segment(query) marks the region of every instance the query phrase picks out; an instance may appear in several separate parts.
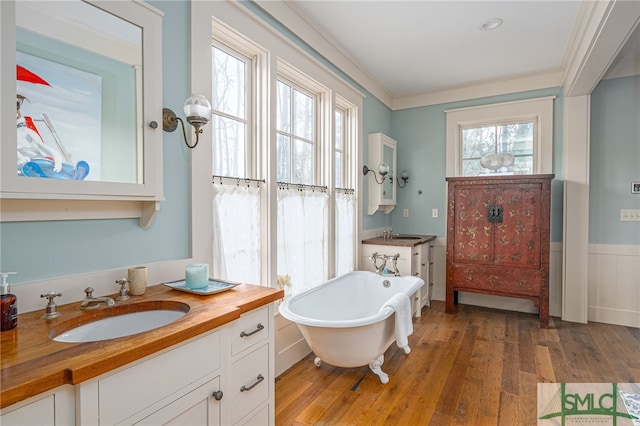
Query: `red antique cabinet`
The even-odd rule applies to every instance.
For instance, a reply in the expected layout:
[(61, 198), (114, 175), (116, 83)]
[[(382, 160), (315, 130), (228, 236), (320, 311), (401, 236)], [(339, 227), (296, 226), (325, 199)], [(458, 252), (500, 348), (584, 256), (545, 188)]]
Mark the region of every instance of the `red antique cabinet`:
[(446, 313), (453, 313), (454, 303), (457, 303), (457, 292), (461, 291), (530, 299), (539, 310), (540, 327), (548, 328), (549, 308), (550, 197), (551, 181), (555, 175), (511, 175), (507, 176), (468, 177), (446, 178), (448, 186), (447, 241), (446, 266)]

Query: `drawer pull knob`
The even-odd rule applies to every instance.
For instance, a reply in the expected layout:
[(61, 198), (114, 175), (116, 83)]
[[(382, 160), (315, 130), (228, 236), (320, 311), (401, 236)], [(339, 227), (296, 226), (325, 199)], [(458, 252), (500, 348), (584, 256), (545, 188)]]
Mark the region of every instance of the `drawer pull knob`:
[(255, 382), (249, 386), (248, 387), (243, 385), (240, 389), (241, 392), (248, 391), (249, 391), (252, 389), (264, 380), (264, 376), (261, 375), (263, 374), (259, 374), (257, 377)]
[(260, 323), (258, 323), (256, 329), (252, 331), (247, 333), (248, 332), (243, 331), (240, 333), (240, 337), (248, 337), (264, 329), (264, 326)]
[(220, 390), (213, 392), (213, 395), (212, 395), (215, 400), (220, 401), (223, 397), (223, 392)]

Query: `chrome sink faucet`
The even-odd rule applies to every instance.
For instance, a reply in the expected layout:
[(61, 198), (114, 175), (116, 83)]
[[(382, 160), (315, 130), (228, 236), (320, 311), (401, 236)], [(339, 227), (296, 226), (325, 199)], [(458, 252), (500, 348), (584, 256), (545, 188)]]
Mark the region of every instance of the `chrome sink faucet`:
[(94, 297), (92, 293), (93, 293), (94, 289), (92, 287), (88, 287), (84, 290), (86, 294), (85, 298), (82, 302), (80, 308), (84, 310), (90, 310), (99, 308), (100, 303), (105, 303), (106, 306), (113, 306), (115, 303), (113, 299), (109, 297)]

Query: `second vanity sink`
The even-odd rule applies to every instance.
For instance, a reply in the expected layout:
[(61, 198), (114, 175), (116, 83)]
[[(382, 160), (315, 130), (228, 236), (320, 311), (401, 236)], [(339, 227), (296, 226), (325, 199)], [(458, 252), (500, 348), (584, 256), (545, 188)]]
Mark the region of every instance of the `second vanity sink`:
[(70, 343), (80, 343), (100, 341), (123, 337), (155, 329), (169, 324), (184, 316), (189, 310), (189, 305), (181, 302), (163, 300), (165, 301), (141, 302), (117, 306), (87, 313), (83, 316), (62, 323), (51, 329), (48, 336), (54, 341)]

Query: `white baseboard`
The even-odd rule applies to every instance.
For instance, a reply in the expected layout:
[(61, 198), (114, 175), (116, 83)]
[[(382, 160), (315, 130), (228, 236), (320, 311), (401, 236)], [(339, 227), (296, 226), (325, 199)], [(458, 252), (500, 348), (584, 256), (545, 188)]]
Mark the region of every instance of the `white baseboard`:
[(588, 317), (589, 321), (633, 327), (640, 328), (640, 312), (618, 309), (614, 309), (592, 306), (588, 306)]

